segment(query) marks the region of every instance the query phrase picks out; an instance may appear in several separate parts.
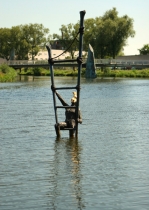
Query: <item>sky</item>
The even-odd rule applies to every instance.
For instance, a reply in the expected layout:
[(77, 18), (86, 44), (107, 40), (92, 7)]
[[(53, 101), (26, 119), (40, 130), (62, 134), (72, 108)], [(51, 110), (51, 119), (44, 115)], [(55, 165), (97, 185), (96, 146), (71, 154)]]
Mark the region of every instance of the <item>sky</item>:
[(124, 47), (124, 55), (138, 55), (139, 51), (138, 49), (142, 48), (144, 44), (149, 44), (149, 0), (126, 0), (122, 1), (118, 0), (102, 0), (104, 1), (96, 0), (42, 0), (44, 1), (38, 0), (0, 0), (0, 28), (10, 28), (13, 26), (22, 25), (26, 24), (33, 23), (43, 24), (44, 27), (49, 28), (51, 34), (56, 33), (60, 34), (59, 28), (60, 28), (62, 24), (66, 25), (70, 23), (76, 24), (80, 19), (80, 11), (86, 10), (85, 19), (98, 17), (103, 16), (106, 11), (116, 8), (118, 12), (118, 16), (121, 17), (127, 15), (134, 20), (134, 29), (136, 33), (134, 38), (128, 38), (126, 47)]

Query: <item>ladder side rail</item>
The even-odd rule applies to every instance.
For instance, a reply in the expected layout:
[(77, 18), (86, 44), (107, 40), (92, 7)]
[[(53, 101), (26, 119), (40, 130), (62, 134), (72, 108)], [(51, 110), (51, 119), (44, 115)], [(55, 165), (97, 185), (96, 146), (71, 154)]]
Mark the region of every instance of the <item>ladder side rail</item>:
[[(54, 78), (53, 65), (52, 58), (51, 54), (52, 56), (51, 48), (50, 44), (48, 47), (46, 44), (47, 51), (48, 49), (49, 61), (48, 59), (50, 66), (51, 81), (52, 87), (55, 87)], [(56, 105), (56, 101), (55, 92), (53, 91), (52, 90), (53, 96), (54, 109), (55, 115), (55, 120), (57, 124), (58, 122), (57, 112)]]
[(86, 12), (85, 11), (81, 11), (80, 14), (80, 27), (79, 31), (80, 29), (79, 38), (79, 51), (78, 66), (78, 74), (77, 89), (77, 102), (76, 117), (76, 138), (78, 135), (78, 123), (77, 121), (79, 112), (79, 108), (80, 94), (80, 79), (81, 75), (82, 63), (82, 57), (83, 45), (83, 41), (84, 25), (84, 17)]
[[(53, 92), (52, 90), (53, 96), (54, 109), (55, 115), (55, 119), (56, 123), (58, 123), (58, 119), (56, 105), (56, 98), (54, 90)], [(55, 87), (54, 78), (53, 65), (50, 64), (50, 68), (51, 80), (52, 86)]]

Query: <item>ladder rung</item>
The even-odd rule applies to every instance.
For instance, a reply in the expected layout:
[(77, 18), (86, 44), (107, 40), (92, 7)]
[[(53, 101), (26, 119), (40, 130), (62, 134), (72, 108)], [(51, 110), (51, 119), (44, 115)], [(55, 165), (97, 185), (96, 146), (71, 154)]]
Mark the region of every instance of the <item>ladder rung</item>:
[(77, 62), (77, 59), (69, 59), (59, 60), (55, 60), (53, 59), (54, 64), (55, 63), (57, 63), (66, 62), (64, 63), (69, 62)]
[(55, 106), (55, 108), (72, 108), (76, 109), (78, 107), (74, 106)]
[(68, 89), (76, 89), (76, 87), (58, 87), (56, 88), (55, 89), (55, 90), (59, 90)]
[(60, 130), (77, 130), (74, 128), (65, 128), (61, 127)]

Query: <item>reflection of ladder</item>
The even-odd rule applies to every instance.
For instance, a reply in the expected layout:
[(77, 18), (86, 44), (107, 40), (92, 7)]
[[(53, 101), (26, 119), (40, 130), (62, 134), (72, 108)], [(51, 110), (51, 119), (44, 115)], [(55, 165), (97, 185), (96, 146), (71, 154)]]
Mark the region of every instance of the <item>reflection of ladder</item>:
[[(84, 21), (85, 11), (81, 11), (80, 14), (80, 24), (79, 33), (79, 55), (77, 59), (65, 60), (54, 60), (52, 57), (51, 48), (50, 46), (46, 46), (47, 50), (48, 50), (49, 60), (51, 79), (51, 86), (52, 90), (72, 89), (76, 89), (77, 91), (77, 103), (76, 107), (68, 106), (57, 106), (56, 103), (55, 91), (53, 91), (53, 99), (55, 115), (56, 124), (58, 124), (58, 120), (57, 111), (58, 108), (75, 108), (76, 110), (76, 117), (75, 122), (76, 120), (76, 124), (75, 128), (68, 128), (55, 127), (57, 136), (60, 136), (60, 130), (69, 130), (69, 135), (72, 136), (75, 134), (77, 138), (78, 132), (78, 122), (77, 122), (79, 110), (79, 106), (80, 90), (80, 81), (82, 65), (82, 59), (83, 41), (84, 25)], [(54, 79), (54, 74), (53, 67), (54, 63), (61, 63), (63, 62), (77, 62), (78, 64), (78, 74), (77, 85), (74, 87), (60, 87), (56, 88), (55, 86)]]

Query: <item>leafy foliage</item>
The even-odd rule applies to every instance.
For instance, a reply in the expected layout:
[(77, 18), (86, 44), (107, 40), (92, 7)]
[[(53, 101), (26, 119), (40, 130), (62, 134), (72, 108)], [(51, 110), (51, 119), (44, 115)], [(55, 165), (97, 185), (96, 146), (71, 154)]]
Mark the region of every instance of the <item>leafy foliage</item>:
[[(28, 59), (28, 53), (30, 58), (32, 61), (39, 51), (39, 49), (52, 39), (57, 40), (60, 42), (63, 49), (70, 53), (72, 59), (74, 57), (74, 53), (78, 50), (79, 46), (77, 35), (79, 30), (79, 21), (75, 24), (61, 25), (60, 30), (61, 34), (57, 34), (49, 35), (49, 29), (44, 27), (42, 24), (30, 24), (15, 26), (11, 28), (0, 28), (0, 57), (4, 58), (8, 60), (13, 60), (15, 55), (16, 59)], [(85, 19), (84, 24), (85, 25), (84, 34), (83, 50), (88, 51), (89, 43), (93, 47), (95, 56), (97, 58), (103, 58), (110, 57), (115, 58), (118, 54), (122, 52), (123, 47), (127, 44), (127, 39), (130, 37), (134, 37), (135, 33), (133, 26), (133, 20), (126, 15), (119, 17), (116, 8), (106, 11), (104, 15), (94, 18)], [(140, 53), (146, 53), (147, 45), (144, 49), (140, 49)]]
[(0, 82), (13, 82), (16, 78), (17, 74), (15, 70), (14, 69), (10, 67), (5, 64), (1, 65), (0, 66)]
[[(87, 34), (88, 38), (87, 38), (83, 38), (86, 39), (86, 42), (91, 43), (95, 53), (95, 57), (98, 58), (112, 57), (113, 58), (121, 52), (123, 48), (126, 44), (127, 38), (131, 36), (132, 38), (135, 34), (135, 32), (133, 29), (133, 19), (130, 18), (126, 15), (122, 17), (118, 17), (118, 13), (115, 7), (113, 9), (106, 12), (102, 17), (98, 17), (94, 20), (90, 20), (89, 19), (90, 25), (92, 21), (93, 28), (89, 28), (87, 23), (87, 26), (86, 24), (87, 30)], [(85, 37), (86, 36), (86, 32), (84, 36)], [(87, 21), (85, 23), (89, 21), (87, 19)]]
[[(105, 13), (102, 17), (96, 17), (95, 19), (91, 18), (85, 20), (84, 23), (85, 27), (84, 32), (84, 44), (83, 48), (86, 52), (88, 49), (90, 43), (92, 47), (93, 47), (96, 59), (97, 58), (103, 58), (110, 57), (115, 58), (115, 56), (122, 52), (123, 47), (126, 45), (126, 42), (129, 37), (134, 37), (135, 33), (133, 29), (133, 19), (129, 18), (127, 15), (120, 17), (118, 15), (116, 8), (113, 8), (113, 9), (106, 12)], [(65, 50), (74, 38), (77, 33), (79, 29), (79, 22), (75, 24), (62, 25), (60, 29), (61, 33), (61, 35), (55, 34), (53, 34), (53, 38), (60, 40)], [(79, 47), (77, 42), (75, 42), (68, 51), (69, 52), (70, 52), (73, 59), (74, 51), (79, 49), (77, 48)]]
[(139, 48), (140, 55), (145, 55), (149, 54), (149, 44), (144, 45), (140, 50)]
[(4, 58), (8, 60), (13, 60), (15, 55), (16, 57), (16, 59), (21, 59), (19, 60), (28, 59), (28, 52), (33, 60), (35, 56), (36, 56), (40, 49), (41, 44), (42, 45), (45, 45), (47, 40), (46, 36), (49, 32), (49, 29), (45, 28), (42, 24), (27, 24), (25, 25), (15, 26), (10, 29), (8, 28), (0, 28), (0, 57)]

